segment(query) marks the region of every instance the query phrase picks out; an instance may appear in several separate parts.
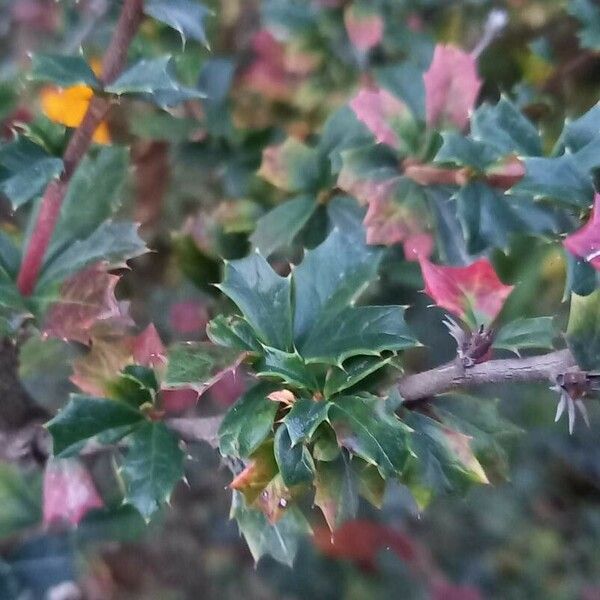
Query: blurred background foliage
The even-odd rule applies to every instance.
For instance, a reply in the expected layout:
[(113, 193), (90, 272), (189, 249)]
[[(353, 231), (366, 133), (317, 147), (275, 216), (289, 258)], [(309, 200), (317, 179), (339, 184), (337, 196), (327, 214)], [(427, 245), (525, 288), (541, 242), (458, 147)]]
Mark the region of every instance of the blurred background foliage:
[[(430, 62), (435, 41), (449, 41), (471, 50), (483, 42), (493, 9), (508, 20), (501, 33), (484, 45), (479, 62), (485, 100), (508, 93), (541, 128), (547, 148), (552, 147), (566, 117), (577, 116), (597, 102), (600, 84), (600, 6), (593, 0), (384, 0), (347, 2), (343, 0), (230, 0), (206, 2), (214, 12), (204, 20), (211, 51), (189, 40), (183, 53), (178, 33), (148, 19), (130, 51), (134, 57), (174, 53), (180, 79), (207, 92), (207, 101), (188, 103), (167, 113), (140, 103), (123, 103), (107, 123), (112, 141), (131, 144), (134, 167), (127, 183), (125, 210), (134, 214), (150, 247), (157, 251), (136, 260), (118, 287), (118, 295), (131, 301), (136, 324), (155, 323), (165, 341), (203, 338), (207, 320), (225, 309), (224, 301), (209, 284), (220, 279), (220, 259), (245, 256), (257, 219), (286, 196), (257, 175), (264, 148), (293, 134), (310, 142), (329, 114), (346, 103), (361, 82), (385, 76), (386, 66), (401, 64), (423, 70)], [(180, 599), (189, 598), (413, 598), (466, 599), (485, 598), (600, 599), (600, 452), (597, 433), (580, 428), (573, 437), (553, 423), (554, 403), (544, 385), (494, 388), (502, 414), (529, 433), (509, 440), (510, 482), (474, 489), (465, 497), (439, 497), (421, 514), (407, 491), (398, 486), (388, 489), (382, 512), (361, 505), (359, 520), (345, 525), (332, 546), (330, 532), (317, 522), (315, 540), (304, 542), (293, 570), (265, 558), (256, 568), (229, 515), (229, 476), (211, 447), (190, 445), (186, 470), (189, 486), (179, 485), (170, 508), (147, 529), (138, 515), (111, 496), (111, 455), (85, 457), (107, 507), (90, 513), (75, 531), (40, 527), (40, 479), (30, 462), (8, 457), (0, 469), (0, 598)], [(89, 60), (102, 56), (119, 3), (106, 0), (0, 0), (0, 134), (9, 140), (12, 128), (23, 123), (60, 153), (69, 134), (44, 114), (41, 89), (26, 82), (28, 55), (35, 51), (74, 52), (82, 45)], [(507, 306), (508, 318), (552, 314), (563, 324), (567, 316), (562, 301), (566, 269), (562, 254), (547, 244), (526, 239), (492, 256), (503, 280), (521, 283)], [(391, 250), (376, 296), (411, 306), (407, 319), (428, 348), (410, 354), (410, 368), (421, 370), (452, 358), (453, 349), (439, 310), (428, 308), (417, 264), (400, 260), (400, 251)], [(31, 339), (22, 355), (21, 375), (28, 392), (48, 410), (61, 405), (72, 387), (68, 365), (76, 352), (58, 341), (42, 345)], [(350, 41), (344, 16), (351, 7), (382, 16), (385, 31), (381, 43), (362, 51)], [(199, 412), (212, 415), (228, 407), (244, 385), (243, 373), (223, 381), (201, 400)], [(15, 236), (17, 222), (25, 218), (1, 205), (2, 228)], [(306, 227), (305, 244), (323, 225), (324, 215), (317, 210)]]

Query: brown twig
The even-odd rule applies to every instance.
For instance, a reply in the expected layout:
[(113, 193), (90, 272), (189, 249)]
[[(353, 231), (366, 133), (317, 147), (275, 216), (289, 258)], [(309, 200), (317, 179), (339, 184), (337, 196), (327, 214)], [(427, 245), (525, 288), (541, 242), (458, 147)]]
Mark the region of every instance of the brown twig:
[[(25, 251), (17, 281), (18, 288), (23, 295), (30, 295), (33, 291), (49, 244), (59, 217), (61, 206), (73, 174), (89, 148), (95, 131), (110, 110), (111, 104), (108, 99), (96, 95), (91, 101), (82, 122), (72, 135), (63, 157), (64, 169), (59, 179), (51, 182), (47, 187), (42, 198), (40, 210), (28, 245)], [(111, 83), (122, 71), (126, 62), (128, 49), (143, 17), (143, 0), (125, 0), (114, 34), (103, 59), (101, 80), (103, 84)]]

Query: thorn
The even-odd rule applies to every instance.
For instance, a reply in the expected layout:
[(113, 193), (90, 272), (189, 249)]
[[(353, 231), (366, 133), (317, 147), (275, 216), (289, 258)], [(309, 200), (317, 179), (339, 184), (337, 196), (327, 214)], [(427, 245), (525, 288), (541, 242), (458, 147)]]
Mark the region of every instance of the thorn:
[(564, 412), (564, 411), (566, 407), (566, 402), (567, 402), (565, 393), (562, 393), (557, 408), (557, 410), (555, 418), (555, 422), (558, 422)]
[(568, 409), (569, 427), (569, 431), (570, 435), (572, 435), (574, 430), (575, 418), (575, 405), (574, 401), (570, 398), (568, 398), (567, 403)]
[(590, 428), (590, 422), (588, 412), (586, 407), (583, 401), (578, 399), (575, 403), (585, 422), (588, 428)]

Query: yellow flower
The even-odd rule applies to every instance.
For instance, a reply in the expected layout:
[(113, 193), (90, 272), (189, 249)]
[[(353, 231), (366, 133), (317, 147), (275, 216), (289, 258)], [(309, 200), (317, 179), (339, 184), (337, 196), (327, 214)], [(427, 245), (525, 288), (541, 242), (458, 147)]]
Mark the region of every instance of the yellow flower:
[[(85, 115), (94, 93), (91, 87), (81, 84), (62, 89), (54, 87), (44, 88), (41, 92), (40, 99), (43, 113), (51, 120), (69, 127), (78, 127)], [(102, 122), (94, 132), (93, 139), (96, 143), (108, 145), (111, 141), (108, 127), (106, 122)], [(100, 70), (100, 64), (93, 61), (92, 68), (97, 75)]]

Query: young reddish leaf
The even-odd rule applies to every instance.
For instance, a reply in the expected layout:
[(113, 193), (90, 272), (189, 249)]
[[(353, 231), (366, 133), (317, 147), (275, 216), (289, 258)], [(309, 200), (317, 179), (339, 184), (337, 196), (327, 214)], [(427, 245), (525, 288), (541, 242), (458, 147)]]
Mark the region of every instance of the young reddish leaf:
[(405, 260), (412, 262), (418, 262), (422, 258), (429, 258), (433, 252), (435, 245), (435, 241), (433, 237), (430, 233), (417, 233), (408, 236), (403, 243), (403, 247)]
[(43, 481), (43, 524), (48, 526), (56, 522), (67, 523), (76, 526), (90, 510), (101, 508), (105, 505), (97, 491), (91, 476), (79, 460), (75, 459), (57, 459), (51, 458), (46, 465)]
[(402, 120), (409, 116), (409, 111), (405, 104), (384, 89), (372, 90), (362, 89), (354, 99), (350, 102), (350, 106), (359, 120), (373, 133), (378, 143), (383, 143), (398, 149), (401, 143), (398, 136), (391, 124)]
[(230, 488), (241, 492), (244, 496), (248, 505), (254, 503), (269, 484), (278, 473), (278, 469), (273, 450), (273, 443), (268, 443), (257, 450), (252, 456), (248, 464), (232, 481), (229, 486)]
[(448, 45), (438, 45), (435, 49), (432, 62), (428, 70), (424, 75), (426, 99), (426, 114), (427, 122), (430, 127), (441, 127), (451, 124), (462, 130), (468, 125), (470, 112), (476, 102), (482, 83), (477, 72), (476, 58), (458, 48)]
[(590, 218), (587, 223), (580, 229), (566, 237), (563, 243), (566, 249), (576, 256), (582, 258), (591, 264), (596, 270), (600, 270), (600, 194), (595, 194), (594, 205)]
[(182, 413), (196, 406), (197, 403), (200, 396), (199, 392), (191, 388), (183, 388), (179, 389), (162, 389), (160, 392), (160, 405), (163, 410), (170, 414)]
[(435, 302), (439, 306), (460, 318), (493, 320), (501, 310), (506, 299), (512, 291), (513, 286), (505, 285), (500, 281), (488, 259), (481, 259), (465, 267), (458, 267), (435, 265), (425, 258), (419, 260), (426, 286), (425, 291)]
[(247, 378), (243, 369), (239, 367), (225, 373), (222, 378), (213, 385), (210, 390), (210, 394), (213, 401), (219, 406), (223, 408), (227, 408), (236, 402), (239, 397), (247, 390)]
[(486, 182), (493, 187), (504, 190), (508, 190), (514, 186), (525, 176), (526, 172), (525, 164), (518, 157), (513, 155), (506, 158), (498, 165), (491, 168), (486, 171)]
[(265, 148), (260, 168), (257, 174), (276, 187), (291, 192), (308, 189), (316, 176), (317, 159), (314, 151), (300, 141), (293, 137), (289, 137), (281, 144)]
[(369, 179), (361, 176), (348, 167), (344, 166), (341, 170), (338, 177), (338, 187), (354, 197), (362, 204), (365, 205), (377, 200), (383, 200), (389, 196), (398, 182), (398, 177), (394, 177), (380, 180)]
[(166, 350), (154, 325), (150, 324), (145, 330), (133, 339), (133, 361), (137, 364), (149, 367), (159, 367), (166, 364)]
[(382, 17), (375, 10), (358, 6), (354, 3), (346, 7), (344, 14), (344, 22), (350, 40), (356, 49), (362, 52), (366, 52), (381, 42), (384, 30), (384, 23)]
[(206, 305), (198, 301), (192, 300), (188, 300), (175, 303), (171, 308), (169, 316), (170, 324), (174, 331), (180, 334), (190, 335), (203, 333), (210, 318)]
[(134, 323), (128, 313), (129, 303), (116, 301), (115, 288), (121, 277), (106, 272), (106, 266), (100, 263), (88, 268), (66, 281), (62, 286), (58, 302), (51, 306), (47, 314), (43, 333), (47, 336), (89, 344), (93, 336), (122, 333)]

